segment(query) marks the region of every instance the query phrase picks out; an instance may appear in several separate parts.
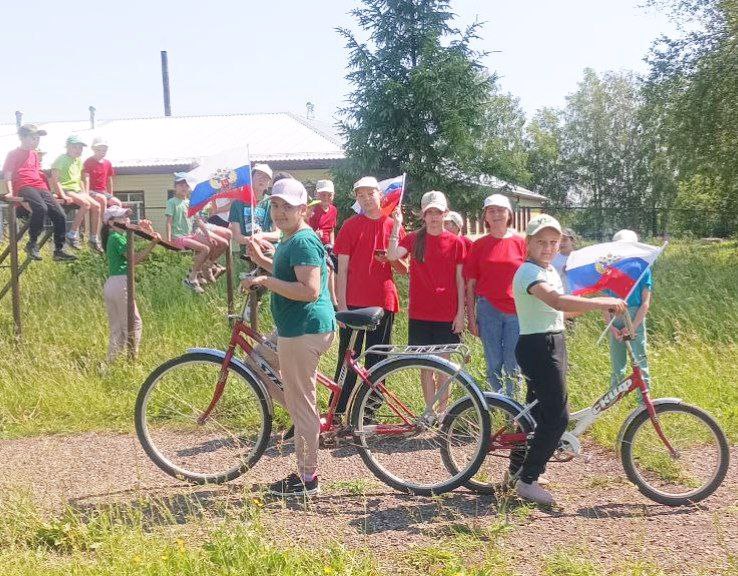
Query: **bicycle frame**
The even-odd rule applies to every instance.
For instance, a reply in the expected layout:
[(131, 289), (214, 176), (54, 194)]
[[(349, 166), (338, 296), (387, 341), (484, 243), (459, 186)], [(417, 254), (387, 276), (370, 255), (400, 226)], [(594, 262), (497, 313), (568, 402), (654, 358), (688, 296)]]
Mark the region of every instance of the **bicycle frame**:
[[(331, 431), (344, 423), (337, 421), (336, 412), (340, 398), (349, 370), (353, 371), (362, 381), (382, 395), (386, 404), (402, 421), (401, 426), (374, 425), (371, 431), (376, 434), (391, 434), (402, 435), (416, 428), (416, 417), (394, 393), (384, 387), (381, 382), (377, 383), (372, 382), (369, 371), (359, 363), (366, 354), (393, 355), (428, 354), (436, 352), (430, 347), (412, 347), (374, 346), (355, 357), (353, 350), (358, 334), (358, 330), (353, 330), (343, 360), (337, 383), (321, 372), (317, 372), (317, 382), (331, 392), (331, 400), (325, 417), (321, 419), (321, 433)], [(246, 317), (250, 299), (259, 296), (257, 290), (251, 290), (244, 304), (241, 314), (229, 316), (229, 320), (234, 321), (228, 346), (223, 359), (220, 373), (210, 402), (198, 419), (198, 424), (202, 425), (206, 422), (223, 394), (228, 376), (228, 368), (233, 360), (237, 350), (241, 349), (248, 358), (255, 360), (255, 344), (262, 344), (267, 340), (248, 324)], [(259, 364), (260, 371), (271, 380), (271, 384), (283, 390), (281, 377), (266, 361), (263, 365)], [(468, 348), (459, 346), (453, 350), (442, 347), (444, 353), (457, 353), (468, 356)], [(347, 407), (350, 412), (354, 396), (359, 388), (355, 387)], [(437, 397), (444, 391), (448, 383), (438, 391)]]

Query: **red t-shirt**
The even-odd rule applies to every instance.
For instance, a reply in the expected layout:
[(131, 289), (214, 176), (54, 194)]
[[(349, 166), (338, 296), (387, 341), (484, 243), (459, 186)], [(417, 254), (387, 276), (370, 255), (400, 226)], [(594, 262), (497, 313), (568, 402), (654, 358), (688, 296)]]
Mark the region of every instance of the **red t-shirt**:
[[(391, 264), (387, 262), (380, 262), (375, 259), (374, 251), (378, 249), (387, 250), (389, 243), (389, 239), (393, 226), (393, 220), (385, 215), (374, 221), (364, 215), (355, 215), (344, 222), (335, 239), (334, 250), (335, 254), (349, 256), (349, 260), (346, 293), (346, 305), (358, 307), (380, 306), (390, 312), (399, 312), (399, 300), (396, 287), (394, 283)], [(405, 231), (401, 227), (399, 235), (401, 239), (405, 236)]]
[(331, 234), (337, 224), (337, 208), (331, 204), (327, 210), (323, 210), (322, 205), (316, 205), (313, 210), (308, 222), (311, 227), (316, 231), (323, 244), (329, 244), (331, 239)]
[(502, 312), (509, 314), (516, 314), (513, 295), (512, 282), (515, 273), (525, 260), (526, 256), (526, 244), (523, 238), (515, 234), (510, 237), (501, 239), (487, 234), (474, 242), (465, 263), (464, 274), (466, 279), (476, 279), (475, 294), (486, 298), (489, 303)]
[(473, 242), (469, 237), (463, 235), (459, 235), (461, 236), (458, 236), (462, 242), (464, 246), (464, 250), (465, 258), (469, 255)]
[(41, 170), (39, 158), (38, 154), (36, 150), (27, 150), (20, 147), (8, 153), (3, 168), (3, 175), (6, 180), (9, 175), (12, 182), (13, 194), (17, 195), (18, 191), (23, 188), (28, 187), (45, 190), (49, 189), (47, 183)]
[(104, 158), (98, 162), (93, 155), (83, 163), (83, 172), (89, 174), (90, 190), (100, 192), (107, 191), (108, 185), (108, 179), (113, 176), (115, 172), (110, 161)]
[[(462, 240), (448, 231), (444, 231), (438, 236), (426, 234), (424, 259), (422, 263), (411, 257), (410, 265), (409, 314), (410, 319), (440, 322), (452, 322), (456, 316), (458, 305), (458, 296), (456, 284), (456, 267), (464, 261), (465, 252)], [(418, 232), (413, 232), (404, 237), (399, 244), (412, 256)]]

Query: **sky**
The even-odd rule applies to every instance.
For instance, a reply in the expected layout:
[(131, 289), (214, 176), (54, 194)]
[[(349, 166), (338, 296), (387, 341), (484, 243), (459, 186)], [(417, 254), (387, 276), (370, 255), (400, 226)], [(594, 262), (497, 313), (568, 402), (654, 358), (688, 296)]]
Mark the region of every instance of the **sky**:
[[(4, 81), (0, 90), (0, 123), (14, 122), (14, 111), (21, 110), (25, 122), (86, 119), (90, 104), (96, 107), (99, 119), (163, 116), (160, 50), (168, 50), (173, 115), (191, 115), (289, 111), (304, 115), (306, 101), (314, 102), (316, 119), (331, 123), (351, 86), (345, 81), (347, 55), (342, 38), (335, 31), (336, 27), (356, 28), (348, 11), (358, 3), (354, 0), (271, 0), (264, 2), (229, 0), (130, 1), (120, 2), (38, 0), (33, 3), (13, 2), (5, 6), (0, 48)], [(643, 60), (653, 39), (675, 31), (665, 15), (639, 7), (643, 0), (451, 0), (459, 28), (477, 19), (486, 23), (474, 48), (490, 52), (483, 62), (500, 77), (500, 87), (520, 99), (521, 106), (529, 117), (541, 106), (563, 107), (566, 95), (574, 91), (586, 66), (601, 72), (609, 70), (647, 71)]]

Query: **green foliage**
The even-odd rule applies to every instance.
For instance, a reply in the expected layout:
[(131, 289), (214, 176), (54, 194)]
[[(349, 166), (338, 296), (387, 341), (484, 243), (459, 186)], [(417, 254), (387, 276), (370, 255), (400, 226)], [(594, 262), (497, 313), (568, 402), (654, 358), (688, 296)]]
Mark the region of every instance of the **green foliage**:
[(523, 116), (515, 99), (497, 92), (495, 76), (487, 71), (481, 63), (481, 54), (470, 47), (482, 27), (478, 22), (461, 31), (453, 27), (449, 0), (362, 0), (362, 6), (351, 12), (370, 39), (363, 43), (348, 29), (339, 29), (349, 51), (349, 80), (354, 86), (340, 126), (346, 141), (346, 161), (337, 171), (336, 177), (346, 189), (361, 174), (372, 174), (384, 178), (407, 172), (410, 192), (415, 195), (431, 189), (441, 189), (452, 198), (452, 203), (458, 210), (477, 203), (481, 192), (467, 181), (485, 173), (512, 179), (525, 179), (525, 153), (522, 144)]

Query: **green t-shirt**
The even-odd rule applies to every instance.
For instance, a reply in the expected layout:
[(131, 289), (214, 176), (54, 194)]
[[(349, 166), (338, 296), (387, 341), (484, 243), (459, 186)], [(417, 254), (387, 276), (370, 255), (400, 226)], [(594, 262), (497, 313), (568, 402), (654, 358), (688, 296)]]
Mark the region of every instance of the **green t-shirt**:
[(126, 275), (128, 268), (126, 256), (127, 252), (127, 238), (125, 234), (115, 231), (111, 231), (108, 237), (106, 248), (106, 253), (108, 260), (109, 276)]
[(557, 292), (563, 295), (564, 291), (560, 277), (552, 265), (545, 269), (530, 261), (526, 261), (517, 270), (513, 279), (513, 289), (515, 304), (521, 335), (564, 331), (564, 313), (549, 306), (541, 300), (530, 293), (530, 289), (537, 284), (545, 282)]
[[(250, 236), (253, 232), (251, 229), (251, 216), (252, 206), (241, 201), (233, 201), (231, 205), (228, 218), (229, 222), (236, 222), (240, 225), (241, 234), (245, 236)], [(253, 209), (253, 215), (254, 227), (261, 231), (266, 232), (272, 231), (273, 227), (270, 211), (270, 197), (264, 197)]]
[(294, 266), (315, 266), (320, 268), (321, 282), (320, 296), (313, 302), (305, 302), (292, 300), (275, 293), (271, 294), (271, 310), (279, 337), (296, 337), (308, 334), (319, 334), (336, 331), (335, 313), (330, 298), (327, 286), (328, 275), (326, 261), (326, 254), (322, 244), (311, 228), (305, 228), (277, 245), (274, 257), (274, 277), (280, 280), (291, 282), (297, 281)]
[(193, 218), (187, 216), (187, 212), (189, 208), (189, 200), (174, 196), (167, 200), (165, 212), (165, 216), (172, 216), (172, 237), (175, 238), (191, 234)]
[(83, 164), (80, 157), (72, 158), (65, 153), (59, 156), (52, 165), (52, 169), (59, 171), (59, 183), (63, 189), (78, 192), (82, 190), (82, 172)]

